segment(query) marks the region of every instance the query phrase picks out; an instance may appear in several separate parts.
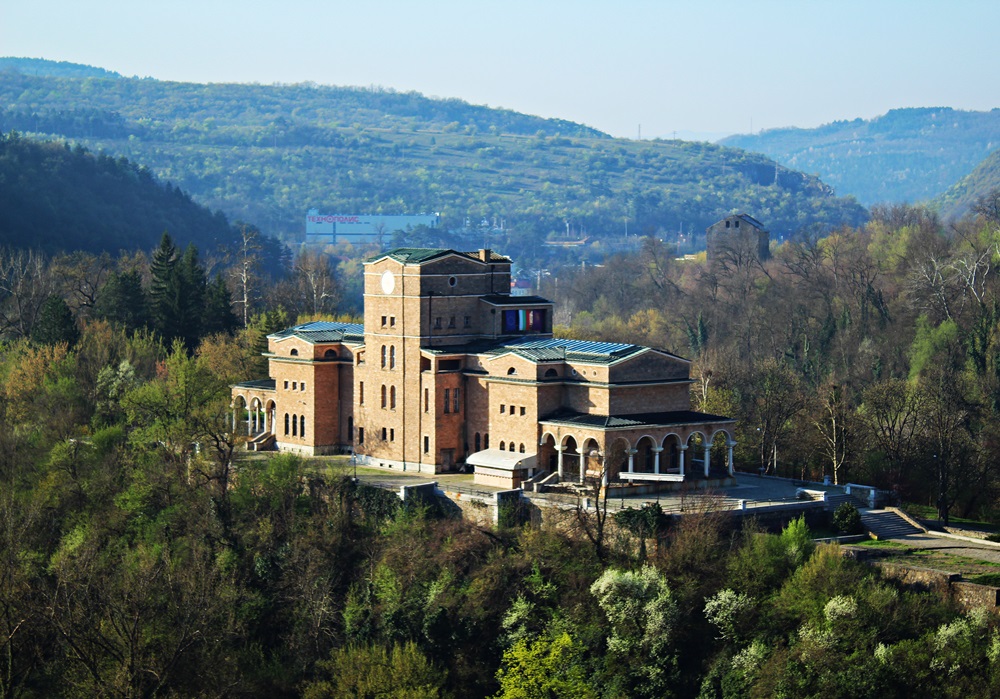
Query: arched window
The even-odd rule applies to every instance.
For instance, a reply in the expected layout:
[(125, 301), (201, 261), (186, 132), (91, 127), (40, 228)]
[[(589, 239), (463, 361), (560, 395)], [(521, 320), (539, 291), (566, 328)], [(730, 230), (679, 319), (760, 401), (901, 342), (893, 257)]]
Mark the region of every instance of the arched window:
[(483, 438), (483, 449), (489, 449), (489, 437), (488, 433), (484, 433)]
[(291, 416), (292, 436), (297, 436), (297, 424), (298, 426), (297, 416), (293, 415)]
[(477, 432), (475, 435), (474, 439), (475, 451), (477, 452), (481, 450), (481, 435)]
[(385, 385), (381, 385), (381, 408), (384, 409), (387, 407), (387, 390)]
[(297, 349), (294, 348), (290, 350), (290, 356), (298, 356), (298, 354), (299, 354)]
[(499, 448), (501, 451), (505, 451), (505, 442), (503, 441), (501, 441), (499, 447)]
[(396, 349), (393, 344), (389, 349), (389, 369), (395, 369), (396, 363)]
[(519, 446), (519, 453), (525, 454), (525, 446), (522, 442)]
[(390, 386), (390, 409), (395, 411), (396, 405), (396, 391), (395, 386)]
[(382, 345), (381, 350), (381, 367), (384, 369), (387, 365), (387, 346)]
[(517, 375), (517, 372), (516, 367), (510, 367), (507, 371), (507, 375)]
[(306, 420), (305, 416), (300, 416), (300, 437), (303, 438), (306, 436)]
[(288, 436), (289, 432), (289, 414), (285, 412), (284, 417), (284, 435)]
[(337, 357), (337, 352), (333, 349), (329, 349), (325, 351), (324, 356), (327, 359), (333, 359)]
[(558, 373), (556, 369), (552, 368), (549, 369), (544, 372), (544, 377), (549, 378), (558, 376)]
[(512, 441), (509, 445), (509, 451), (513, 453), (515, 450), (515, 443), (513, 442)]

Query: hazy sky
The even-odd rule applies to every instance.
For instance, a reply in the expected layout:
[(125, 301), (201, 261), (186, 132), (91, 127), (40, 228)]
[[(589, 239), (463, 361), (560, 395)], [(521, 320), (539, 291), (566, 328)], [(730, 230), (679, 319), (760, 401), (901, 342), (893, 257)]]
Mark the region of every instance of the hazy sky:
[(582, 122), (618, 136), (641, 137), (708, 136), (791, 125), (809, 127), (840, 119), (872, 117), (899, 106), (944, 106), (981, 111), (1000, 106), (1000, 57), (995, 34), (1000, 22), (1000, 2), (984, 0), (816, 0), (701, 2), (461, 0), (397, 1), (371, 0), (0, 0), (0, 55), (37, 57), (89, 64), (132, 75), (191, 82), (312, 82), (337, 85), (377, 85)]

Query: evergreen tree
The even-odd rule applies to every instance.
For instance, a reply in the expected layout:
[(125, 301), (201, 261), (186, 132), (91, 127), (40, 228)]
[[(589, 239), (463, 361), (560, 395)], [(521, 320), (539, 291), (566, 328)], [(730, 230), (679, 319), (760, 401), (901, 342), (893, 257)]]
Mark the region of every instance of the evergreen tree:
[(179, 327), (179, 333), (175, 336), (183, 339), (189, 351), (193, 351), (203, 333), (207, 285), (205, 269), (199, 264), (197, 248), (192, 243), (186, 249), (176, 265), (177, 304)]
[(72, 312), (64, 300), (60, 296), (50, 295), (44, 303), (40, 311), (39, 317), (32, 329), (31, 335), (32, 339), (39, 343), (49, 345), (65, 342), (71, 346), (75, 344), (79, 338), (79, 331), (76, 325)]
[(222, 276), (217, 275), (207, 288), (206, 293), (203, 326), (203, 331), (205, 335), (221, 332), (230, 333), (234, 332), (238, 326), (239, 321), (232, 309), (232, 301), (230, 292)]
[(181, 314), (179, 305), (180, 289), (177, 271), (178, 261), (176, 248), (168, 233), (164, 232), (160, 245), (154, 253), (150, 264), (151, 280), (149, 292), (149, 316), (152, 327), (168, 343), (181, 335)]
[(112, 272), (99, 293), (94, 308), (94, 316), (122, 326), (129, 334), (147, 323), (146, 301), (141, 278), (137, 270), (131, 270), (120, 275)]

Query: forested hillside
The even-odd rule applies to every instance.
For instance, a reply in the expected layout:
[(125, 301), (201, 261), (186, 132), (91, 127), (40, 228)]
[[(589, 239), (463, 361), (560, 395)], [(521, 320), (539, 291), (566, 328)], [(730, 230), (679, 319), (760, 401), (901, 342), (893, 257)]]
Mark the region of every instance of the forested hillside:
[(814, 129), (778, 128), (751, 135), (735, 135), (722, 140), (720, 144), (765, 154), (785, 166), (816, 175), (843, 196), (852, 195), (865, 205), (880, 203), (915, 203), (936, 197), (967, 175), (991, 152), (1000, 146), (1000, 109), (984, 112), (959, 111), (948, 108), (893, 109), (886, 114), (869, 120), (838, 121)]
[[(229, 252), (240, 237), (238, 227), (230, 224), (222, 213), (214, 213), (196, 203), (176, 186), (159, 182), (148, 169), (123, 158), (92, 154), (82, 147), (52, 142), (38, 142), (13, 133), (0, 135), (0, 246), (34, 249), (48, 253), (82, 251), (90, 253), (151, 250), (165, 231), (183, 246), (192, 242), (211, 255)], [(279, 270), (284, 257), (275, 240), (261, 238), (273, 271)]]
[(301, 236), (308, 208), (345, 213), (398, 213), (441, 212), (445, 227), (454, 229), (495, 217), (534, 240), (569, 230), (597, 239), (622, 235), (626, 227), (635, 234), (701, 234), (707, 225), (736, 209), (753, 213), (778, 237), (816, 226), (827, 227), (861, 222), (866, 212), (852, 200), (836, 198), (821, 181), (777, 165), (764, 157), (706, 143), (617, 140), (578, 124), (377, 88), (342, 88), (311, 85), (197, 85), (152, 80), (42, 77), (10, 71), (0, 73), (0, 128), (69, 139), (115, 156), (124, 155), (184, 189), (202, 203), (293, 239)]
[(992, 153), (984, 160), (968, 175), (935, 199), (932, 203), (945, 219), (950, 220), (958, 218), (966, 214), (983, 198), (1000, 189), (1000, 149)]

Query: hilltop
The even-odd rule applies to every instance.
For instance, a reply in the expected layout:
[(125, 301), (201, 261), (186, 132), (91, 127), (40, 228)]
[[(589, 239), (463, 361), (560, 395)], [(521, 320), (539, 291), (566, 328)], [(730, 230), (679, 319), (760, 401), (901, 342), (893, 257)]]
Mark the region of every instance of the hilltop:
[(523, 239), (535, 241), (570, 228), (599, 240), (628, 231), (643, 234), (703, 233), (706, 226), (736, 209), (754, 213), (778, 237), (809, 227), (859, 223), (867, 213), (854, 200), (839, 198), (821, 180), (780, 166), (766, 157), (706, 143), (617, 140), (584, 125), (378, 88), (331, 87), (315, 85), (195, 84), (131, 78), (72, 78), (29, 75), (9, 70), (0, 73), (0, 128), (65, 139), (148, 166), (158, 176), (183, 188), (199, 201), (294, 241), (301, 237), (308, 208), (345, 213), (411, 213), (437, 211), (448, 229), (499, 217)]
[(911, 108), (891, 110), (886, 114), (870, 120), (837, 121), (814, 129), (788, 128), (772, 129), (753, 135), (737, 135), (720, 140), (719, 144), (754, 151), (775, 159), (784, 166), (815, 174), (841, 194), (853, 196), (866, 205), (882, 202), (918, 202), (934, 198), (971, 172), (989, 153), (1000, 146), (1000, 108), (985, 112), (962, 111), (946, 108)]

